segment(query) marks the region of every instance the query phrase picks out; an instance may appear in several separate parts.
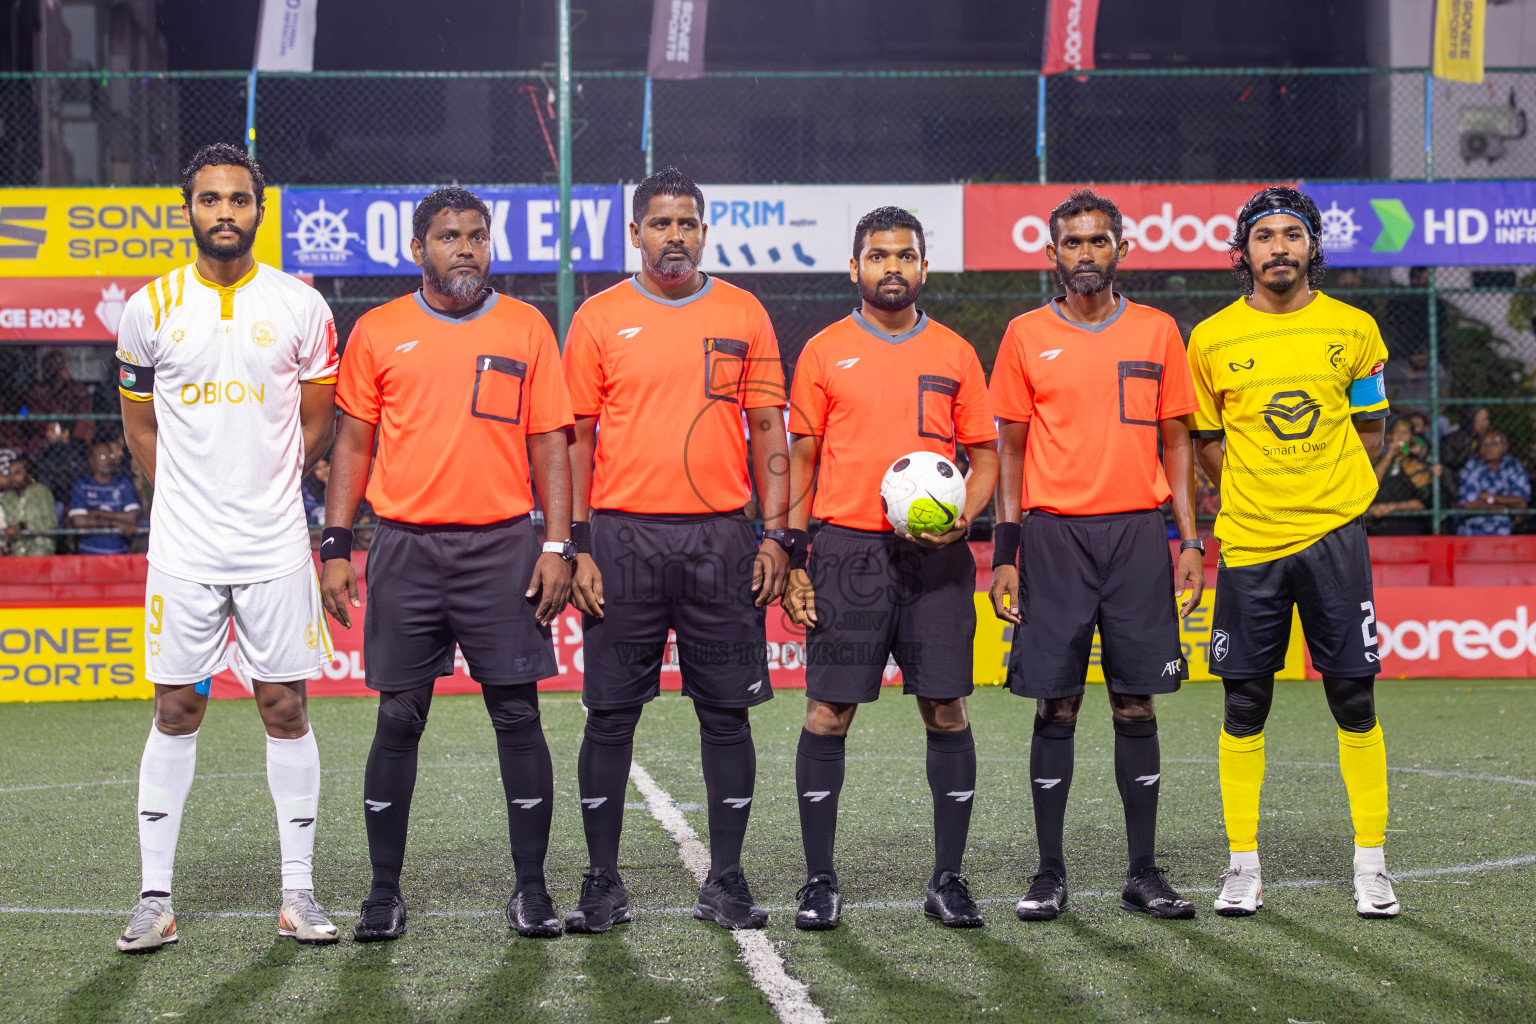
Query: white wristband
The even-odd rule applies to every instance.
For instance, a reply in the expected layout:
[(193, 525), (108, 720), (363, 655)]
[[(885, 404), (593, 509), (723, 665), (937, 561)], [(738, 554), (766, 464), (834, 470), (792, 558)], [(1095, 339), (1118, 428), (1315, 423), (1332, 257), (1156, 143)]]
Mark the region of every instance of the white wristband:
[(545, 553), (563, 554), (565, 549), (565, 542), (557, 542), (547, 541), (543, 543), (542, 550)]

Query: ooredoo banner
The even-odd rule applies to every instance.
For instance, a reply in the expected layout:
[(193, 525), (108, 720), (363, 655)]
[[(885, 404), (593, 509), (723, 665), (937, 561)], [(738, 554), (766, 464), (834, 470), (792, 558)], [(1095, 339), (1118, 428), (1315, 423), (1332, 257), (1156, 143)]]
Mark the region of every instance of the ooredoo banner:
[(1382, 677), (1412, 678), (1506, 678), (1536, 676), (1536, 587), (1422, 587), (1376, 589), (1375, 622), (1363, 628), (1375, 628), (1379, 642)]
[[(1100, 185), (1097, 191), (1116, 202), (1124, 218), (1123, 236), (1131, 245), (1124, 269), (1192, 270), (1229, 268), (1227, 246), (1236, 224), (1235, 214), (1262, 184), (1214, 184), (1206, 185)], [(1049, 214), (1077, 185), (965, 185), (965, 270), (1036, 270), (1048, 268), (1044, 249), (1049, 240)]]

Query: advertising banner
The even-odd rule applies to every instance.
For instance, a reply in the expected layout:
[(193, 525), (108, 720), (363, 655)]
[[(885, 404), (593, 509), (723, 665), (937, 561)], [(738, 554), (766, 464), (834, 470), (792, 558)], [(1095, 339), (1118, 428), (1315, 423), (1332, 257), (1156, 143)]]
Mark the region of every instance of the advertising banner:
[(318, 0), (262, 0), (258, 22), (256, 51), (253, 66), (260, 71), (313, 71)]
[(1435, 0), (1432, 72), (1435, 77), (1470, 83), (1482, 83), (1484, 79), (1484, 56), (1486, 27), (1486, 0)]
[[(706, 202), (707, 245), (701, 269), (713, 273), (846, 273), (852, 250), (853, 232), (860, 218), (877, 207), (892, 205), (911, 211), (923, 224), (927, 258), (931, 272), (958, 272), (965, 268), (964, 187), (959, 185), (699, 185)], [(625, 241), (625, 269), (633, 273), (640, 269), (640, 254)], [(633, 193), (633, 186), (625, 188), (626, 219)]]
[[(412, 218), (417, 204), (428, 191), (419, 188), (297, 189), (286, 190), (281, 234), (284, 270), (324, 276), (407, 276), (420, 274), (411, 254)], [(493, 273), (555, 273), (558, 268), (558, 188), (533, 186), (472, 188), (492, 211)], [(574, 186), (572, 260), (577, 272), (616, 271), (623, 268), (622, 246), (627, 245), (626, 215), (619, 207), (622, 190), (615, 186)]]
[[(1239, 209), (1263, 185), (1242, 183), (1198, 185), (1102, 185), (1095, 189), (1116, 203), (1123, 215), (1123, 237), (1131, 244), (1123, 269), (1184, 270), (1229, 268), (1227, 248)], [(1037, 270), (1049, 268), (1044, 250), (1049, 240), (1049, 214), (1078, 185), (1055, 184), (1047, 185), (964, 185), (965, 261), (966, 270)]]
[(26, 342), (38, 344), (115, 341), (120, 318), (129, 296), (154, 278), (148, 277), (91, 278), (37, 278), (0, 283), (0, 342)]
[(98, 607), (0, 608), (0, 702), (89, 700), (153, 697), (153, 686), (143, 679), (144, 611), (142, 605), (133, 607)]
[(1463, 181), (1344, 184), (1302, 183), (1301, 187), (1317, 202), (1324, 221), (1320, 238), (1329, 264), (1336, 267), (1486, 265), (1504, 266), (1536, 264), (1536, 180), (1467, 180)]
[(1536, 676), (1536, 587), (1397, 587), (1376, 589), (1375, 612), (1383, 678), (1503, 678)]
[[(182, 199), (179, 189), (169, 188), (116, 188), (0, 189), (0, 278), (119, 277), (155, 277), (192, 262), (197, 256), (193, 236), (182, 211)], [(278, 227), (282, 222), (282, 189), (267, 186), (265, 224), (258, 232), (253, 252), (258, 261), (280, 267), (283, 254)]]
[(709, 0), (654, 0), (647, 74), (657, 79), (696, 79), (704, 76), (704, 52)]
[(1095, 68), (1094, 47), (1099, 0), (1049, 0), (1046, 16), (1045, 47), (1043, 58), (1043, 74), (1050, 75), (1071, 71)]

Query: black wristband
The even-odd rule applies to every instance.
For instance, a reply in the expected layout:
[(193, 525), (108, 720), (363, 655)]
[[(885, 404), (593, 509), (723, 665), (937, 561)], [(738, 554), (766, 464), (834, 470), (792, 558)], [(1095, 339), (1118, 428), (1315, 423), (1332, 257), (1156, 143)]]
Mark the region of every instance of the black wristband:
[(810, 536), (806, 531), (795, 529), (784, 530), (788, 543), (789, 562), (788, 566), (789, 570), (803, 570), (807, 568), (809, 556)]
[(573, 521), (570, 525), (570, 538), (575, 547), (575, 552), (579, 554), (591, 554), (591, 529), (590, 522), (584, 521)]
[(994, 528), (994, 550), (992, 560), (992, 569), (1004, 565), (1017, 565), (1022, 529), (1021, 524), (1014, 522), (998, 522)]
[(334, 559), (350, 559), (350, 555), (353, 544), (353, 531), (340, 527), (327, 527), (323, 529), (320, 550), (320, 558), (322, 562)]

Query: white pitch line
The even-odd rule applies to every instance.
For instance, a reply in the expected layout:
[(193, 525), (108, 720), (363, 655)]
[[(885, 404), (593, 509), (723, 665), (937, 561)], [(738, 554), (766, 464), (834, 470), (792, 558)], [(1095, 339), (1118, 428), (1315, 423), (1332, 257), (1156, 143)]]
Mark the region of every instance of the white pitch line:
[[(1412, 869), (1391, 873), (1396, 881), (1436, 878), (1449, 875), (1471, 874), (1536, 865), (1536, 854), (1528, 854), (1461, 865)], [(128, 912), (128, 908), (59, 908), (0, 906), (0, 914), (52, 916), (95, 916), (118, 917)], [(183, 919), (259, 919), (274, 916), (268, 911), (180, 911)], [(499, 918), (504, 916), (504, 910), (444, 910), (411, 911), (412, 917), (457, 918)], [(1266, 883), (1266, 889), (1303, 889), (1335, 884), (1343, 886), (1346, 878), (1342, 875), (1337, 878), (1282, 880)], [(845, 910), (913, 909), (921, 905), (920, 900), (848, 902), (843, 905)], [(693, 907), (636, 908), (634, 912), (638, 917), (691, 915)], [(1070, 893), (1070, 898), (1080, 900), (1119, 899), (1119, 891), (1086, 890)], [(975, 900), (980, 904), (1014, 903), (1014, 897), (986, 897)], [(1220, 891), (1216, 886), (1181, 890), (1185, 892), (1214, 893)], [(772, 912), (790, 912), (797, 908), (787, 905), (765, 907)], [(332, 918), (349, 919), (358, 915), (346, 911), (329, 913)], [(751, 935), (763, 936), (762, 932), (735, 932), (738, 938)], [(702, 844), (689, 828), (692, 841), (703, 851)]]
[[(754, 984), (768, 999), (782, 1024), (826, 1024), (826, 1018), (809, 996), (807, 985), (787, 973), (782, 960), (763, 930), (735, 930), (730, 932), (740, 948)], [(699, 884), (703, 884), (710, 868), (710, 855), (669, 794), (661, 788), (641, 764), (632, 761), (630, 778), (645, 799), (651, 814), (677, 845), (680, 859)]]

